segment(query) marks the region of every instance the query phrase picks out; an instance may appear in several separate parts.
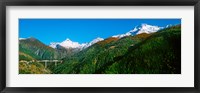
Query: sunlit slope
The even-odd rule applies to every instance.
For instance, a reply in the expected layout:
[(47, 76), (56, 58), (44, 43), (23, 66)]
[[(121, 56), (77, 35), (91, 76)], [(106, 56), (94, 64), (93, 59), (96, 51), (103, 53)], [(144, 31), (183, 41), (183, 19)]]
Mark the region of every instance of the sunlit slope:
[(128, 48), (142, 41), (146, 38), (150, 36), (150, 34), (139, 34), (141, 35), (133, 36), (129, 36), (121, 38), (122, 39), (111, 37), (99, 42), (80, 52), (75, 55), (71, 58), (66, 58), (64, 64), (63, 64), (56, 68), (54, 72), (57, 73), (102, 73), (106, 68), (114, 63), (114, 59), (119, 56), (123, 56), (124, 54), (128, 52)]
[(134, 36), (129, 36), (121, 38), (122, 39), (112, 37), (99, 42), (82, 51), (71, 57), (70, 58), (68, 57), (63, 60), (65, 60), (63, 64), (58, 66), (53, 72), (56, 73), (80, 73), (84, 74), (99, 73), (108, 73), (113, 74), (117, 73), (124, 74), (129, 73), (142, 74), (146, 74), (151, 73), (149, 74), (171, 73), (180, 73), (181, 67), (181, 26), (178, 25), (170, 28), (164, 29), (163, 30), (153, 34), (141, 34)]
[(162, 73), (164, 74), (171, 73), (175, 73), (180, 74), (181, 72), (181, 26), (176, 26), (174, 27), (168, 28), (154, 34), (150, 37), (148, 38), (144, 41), (134, 46), (130, 47), (128, 52), (125, 55), (117, 57), (114, 61), (115, 62), (104, 71), (101, 72), (106, 73), (131, 73), (146, 74), (151, 73), (158, 74)]

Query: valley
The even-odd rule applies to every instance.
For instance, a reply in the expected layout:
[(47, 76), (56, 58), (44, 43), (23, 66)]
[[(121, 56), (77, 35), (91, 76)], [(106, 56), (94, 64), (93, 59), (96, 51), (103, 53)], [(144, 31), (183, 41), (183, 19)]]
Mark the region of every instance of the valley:
[(55, 42), (48, 45), (43, 44), (41, 41), (33, 37), (28, 38), (19, 40), (19, 74), (181, 74), (181, 25), (172, 26), (165, 28), (151, 27), (146, 24), (142, 25), (151, 29), (145, 29), (139, 30), (136, 28), (124, 34), (111, 36), (105, 39), (98, 37), (90, 42), (80, 44), (76, 42), (72, 42), (69, 38), (62, 42)]

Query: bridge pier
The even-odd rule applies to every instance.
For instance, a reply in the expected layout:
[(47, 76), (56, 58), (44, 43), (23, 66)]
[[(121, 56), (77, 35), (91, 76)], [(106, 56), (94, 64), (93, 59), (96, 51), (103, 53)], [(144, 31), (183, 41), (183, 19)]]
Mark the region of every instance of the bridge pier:
[(55, 66), (57, 66), (57, 62), (55, 62)]
[(45, 64), (44, 63), (46, 69), (47, 67), (47, 63), (50, 62), (50, 63), (53, 62), (55, 63), (55, 66), (57, 66), (58, 62), (62, 63), (62, 60), (38, 60), (34, 62), (44, 62)]
[(47, 62), (45, 62), (45, 68), (47, 68)]

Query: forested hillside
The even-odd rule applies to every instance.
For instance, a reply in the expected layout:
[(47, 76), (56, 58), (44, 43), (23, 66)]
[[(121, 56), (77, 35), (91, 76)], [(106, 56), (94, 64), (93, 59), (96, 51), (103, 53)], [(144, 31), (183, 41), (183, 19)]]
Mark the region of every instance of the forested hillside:
[[(123, 38), (111, 37), (107, 38), (92, 45), (87, 48), (80, 51), (76, 51), (72, 49), (71, 50), (67, 50), (61, 47), (60, 49), (54, 49), (43, 44), (37, 39), (33, 38), (26, 40), (21, 40), (19, 45), (20, 49), (19, 48), (20, 54), (20, 60), (29, 60), (52, 59), (60, 59), (64, 61), (56, 66), (52, 63), (47, 67), (44, 73), (65, 74), (180, 74), (181, 72), (181, 25), (177, 25), (167, 28), (163, 29), (157, 32), (148, 34), (144, 33), (122, 37)], [(39, 64), (34, 63), (34, 65), (39, 65), (35, 67), (39, 67), (44, 68), (44, 64)], [(21, 63), (21, 67), (24, 66), (23, 70), (28, 66)], [(20, 71), (20, 73), (25, 73), (26, 71)], [(27, 70), (31, 70), (28, 67)]]

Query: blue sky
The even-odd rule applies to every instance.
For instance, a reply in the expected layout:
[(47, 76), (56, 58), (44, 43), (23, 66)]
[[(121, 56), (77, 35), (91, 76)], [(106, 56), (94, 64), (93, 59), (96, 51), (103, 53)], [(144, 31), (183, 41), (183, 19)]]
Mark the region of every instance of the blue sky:
[(25, 38), (32, 37), (36, 38), (45, 44), (48, 45), (52, 42), (61, 42), (68, 38), (73, 41), (81, 43), (89, 42), (94, 39), (98, 37), (104, 38), (104, 39), (114, 35), (126, 33), (132, 29), (136, 26), (138, 26), (144, 23), (151, 25), (155, 25), (157, 26), (164, 27), (169, 24), (181, 24), (181, 19), (19, 19), (19, 37), (21, 38)]

